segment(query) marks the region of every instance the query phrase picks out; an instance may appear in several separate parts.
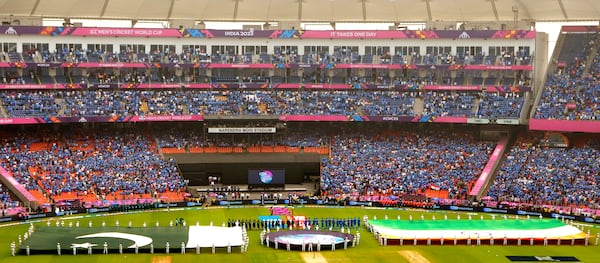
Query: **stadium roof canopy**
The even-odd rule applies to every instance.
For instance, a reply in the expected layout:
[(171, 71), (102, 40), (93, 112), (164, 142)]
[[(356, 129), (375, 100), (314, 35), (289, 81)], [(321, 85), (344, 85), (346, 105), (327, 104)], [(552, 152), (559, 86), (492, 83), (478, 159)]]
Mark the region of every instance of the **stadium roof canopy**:
[(108, 19), (164, 20), (224, 21), (233, 22), (239, 21), (312, 22), (416, 22), (439, 21), (514, 21), (516, 14), (519, 21), (571, 21), (598, 20), (600, 16), (600, 1), (596, 0), (0, 0), (0, 15), (7, 16), (11, 15), (24, 17)]

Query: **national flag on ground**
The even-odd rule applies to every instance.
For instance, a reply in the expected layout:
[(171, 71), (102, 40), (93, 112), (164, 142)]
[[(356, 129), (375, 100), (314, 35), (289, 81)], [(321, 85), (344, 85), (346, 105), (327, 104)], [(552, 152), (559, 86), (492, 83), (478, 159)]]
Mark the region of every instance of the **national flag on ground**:
[(444, 238), (448, 240), (455, 238), (460, 240), (480, 238), (482, 240), (493, 239), (527, 239), (531, 238), (539, 240), (540, 239), (581, 239), (586, 238), (586, 234), (574, 226), (568, 225), (556, 219), (533, 219), (531, 220), (369, 220), (368, 222), (371, 226), (374, 233), (379, 234), (381, 237), (389, 239), (430, 239), (434, 240)]
[(168, 241), (171, 249), (181, 248), (181, 243), (184, 242), (186, 248), (207, 247), (237, 247), (243, 244), (242, 227), (190, 226), (188, 227), (147, 227), (143, 228), (137, 227), (95, 227), (91, 228), (81, 227), (38, 227), (28, 240), (26, 240), (21, 244), (20, 248), (24, 250), (27, 245), (33, 251), (52, 250), (57, 250), (57, 243), (61, 243), (61, 248), (69, 250), (74, 247), (84, 249), (103, 249), (104, 242), (108, 244), (108, 249), (117, 249), (121, 243), (123, 248), (130, 249), (137, 247), (140, 249), (149, 249), (151, 243), (154, 249), (164, 249)]

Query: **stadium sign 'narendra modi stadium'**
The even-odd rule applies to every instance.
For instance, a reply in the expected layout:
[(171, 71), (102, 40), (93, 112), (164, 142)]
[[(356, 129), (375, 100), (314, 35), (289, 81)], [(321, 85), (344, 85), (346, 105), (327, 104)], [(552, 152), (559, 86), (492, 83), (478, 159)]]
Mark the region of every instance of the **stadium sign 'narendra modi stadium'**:
[(208, 128), (208, 133), (275, 133), (277, 128), (273, 127), (221, 127), (223, 128), (218, 127), (216, 128)]

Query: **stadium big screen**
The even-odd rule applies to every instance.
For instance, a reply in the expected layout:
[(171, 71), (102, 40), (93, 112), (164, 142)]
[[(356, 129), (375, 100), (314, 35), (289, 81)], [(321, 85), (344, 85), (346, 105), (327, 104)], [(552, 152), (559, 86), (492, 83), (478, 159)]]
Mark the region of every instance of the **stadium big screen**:
[(248, 169), (248, 185), (261, 186), (267, 186), (271, 185), (276, 186), (285, 184), (285, 169)]

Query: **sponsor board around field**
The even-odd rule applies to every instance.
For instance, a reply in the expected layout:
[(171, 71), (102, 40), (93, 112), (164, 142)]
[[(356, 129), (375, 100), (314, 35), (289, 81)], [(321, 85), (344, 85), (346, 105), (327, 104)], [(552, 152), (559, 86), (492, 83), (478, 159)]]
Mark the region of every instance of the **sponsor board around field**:
[(517, 215), (524, 215), (537, 216), (541, 216), (542, 214), (538, 212), (534, 212), (528, 211), (518, 210), (517, 213)]
[(234, 205), (243, 205), (243, 202), (241, 201), (219, 201), (219, 205), (223, 206)]
[(588, 217), (585, 217), (584, 220), (584, 222), (592, 223), (596, 223), (600, 224), (600, 219), (596, 219)]
[(28, 219), (42, 218), (50, 216), (53, 216), (53, 214), (51, 215), (46, 214), (48, 213), (41, 213), (39, 214), (32, 214), (28, 216)]
[(56, 216), (61, 216), (65, 215), (76, 214), (80, 212), (81, 211), (77, 210), (73, 209), (74, 210), (68, 210), (55, 212)]
[(486, 213), (501, 213), (505, 214), (508, 213), (508, 210), (504, 209), (497, 209), (485, 207), (482, 211)]
[(201, 206), (205, 204), (198, 202), (186, 202), (186, 206), (189, 207)]
[(350, 201), (349, 204), (351, 206), (372, 206), (373, 204), (372, 202), (356, 201)]
[(108, 212), (110, 211), (110, 208), (106, 207), (108, 208), (91, 208), (87, 211), (90, 213)]
[(576, 220), (576, 217), (575, 216), (560, 214), (555, 213), (551, 213), (550, 216), (550, 217), (560, 219), (565, 218), (563, 219)]
[(162, 208), (177, 207), (178, 205), (178, 203), (164, 203), (166, 204), (160, 203), (162, 204), (158, 204), (158, 208)]
[(475, 211), (473, 207), (454, 206), (449, 206), (449, 210), (456, 211)]

